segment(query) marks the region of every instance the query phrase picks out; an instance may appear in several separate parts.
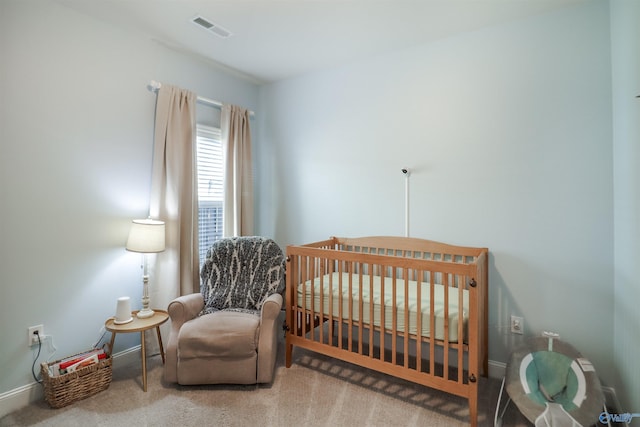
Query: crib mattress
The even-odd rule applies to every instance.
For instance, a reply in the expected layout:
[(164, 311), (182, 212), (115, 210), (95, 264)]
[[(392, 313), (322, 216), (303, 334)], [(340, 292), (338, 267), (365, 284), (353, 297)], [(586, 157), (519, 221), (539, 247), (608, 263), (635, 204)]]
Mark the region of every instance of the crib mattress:
[[(311, 309), (313, 300), (313, 310), (319, 314), (322, 305), (322, 313), (326, 316), (331, 316), (345, 320), (351, 319), (355, 323), (360, 321), (360, 280), (362, 276), (362, 324), (383, 327), (381, 314), (384, 306), (384, 327), (388, 332), (394, 329), (393, 301), (395, 297), (396, 308), (395, 319), (395, 330), (399, 332), (407, 332), (429, 338), (433, 330), (436, 340), (445, 340), (444, 319), (448, 315), (449, 323), (449, 342), (458, 342), (459, 309), (459, 292), (462, 292), (463, 341), (466, 341), (468, 316), (468, 290), (448, 286), (448, 313), (445, 309), (445, 286), (434, 283), (434, 326), (431, 325), (430, 313), (431, 283), (420, 283), (421, 291), (420, 305), (421, 319), (421, 327), (419, 332), (417, 319), (418, 305), (417, 293), (418, 283), (414, 281), (407, 281), (408, 294), (405, 298), (405, 280), (396, 278), (396, 295), (393, 294), (393, 278), (384, 277), (384, 296), (382, 291), (383, 283), (381, 276), (374, 276), (371, 284), (371, 276), (339, 272), (334, 272), (302, 283), (297, 287), (298, 306)], [(349, 309), (349, 294), (351, 290), (351, 311)], [(371, 306), (373, 302), (373, 320), (371, 320)], [(404, 314), (408, 310), (408, 326)], [(339, 312), (342, 300), (342, 313)]]

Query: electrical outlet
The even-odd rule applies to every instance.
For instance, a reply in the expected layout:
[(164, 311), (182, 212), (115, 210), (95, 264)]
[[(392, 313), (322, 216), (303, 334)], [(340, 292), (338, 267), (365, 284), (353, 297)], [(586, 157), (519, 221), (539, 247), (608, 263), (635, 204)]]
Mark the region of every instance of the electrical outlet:
[(30, 347), (39, 343), (38, 334), (41, 342), (45, 338), (44, 331), (44, 327), (42, 324), (34, 326), (28, 328), (28, 341)]
[(523, 334), (523, 317), (520, 317), (512, 315), (511, 318), (511, 333), (518, 334)]

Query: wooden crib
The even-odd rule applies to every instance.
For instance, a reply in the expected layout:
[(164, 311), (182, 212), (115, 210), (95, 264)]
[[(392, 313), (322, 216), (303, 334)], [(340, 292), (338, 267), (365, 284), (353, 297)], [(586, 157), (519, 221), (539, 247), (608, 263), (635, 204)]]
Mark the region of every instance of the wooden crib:
[(478, 375), (487, 376), (488, 367), (488, 249), (460, 247), (417, 238), (393, 237), (362, 237), (358, 238), (334, 238), (304, 245), (287, 247), (286, 293), (286, 366), (291, 367), (293, 345), (400, 378), (460, 396), (468, 398), (471, 426), (477, 426)]

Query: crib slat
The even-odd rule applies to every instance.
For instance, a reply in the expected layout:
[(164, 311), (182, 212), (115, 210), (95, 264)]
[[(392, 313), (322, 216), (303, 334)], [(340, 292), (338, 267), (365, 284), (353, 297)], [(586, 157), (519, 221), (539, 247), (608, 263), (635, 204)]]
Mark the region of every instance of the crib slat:
[(338, 262), (338, 296), (339, 294), (338, 301), (338, 317), (339, 321), (338, 336), (338, 346), (343, 349), (343, 323), (342, 319), (344, 319), (343, 306), (343, 282), (342, 267), (342, 263)]
[(392, 334), (391, 332), (392, 340), (392, 358), (391, 363), (396, 366), (397, 360), (397, 340), (398, 336), (397, 317), (397, 276), (394, 271), (392, 278)]
[(333, 301), (334, 297), (333, 292), (333, 264), (331, 263), (325, 264), (323, 261), (323, 265), (325, 265), (325, 270), (327, 273), (329, 281), (328, 286), (329, 293), (328, 298), (328, 310), (327, 308), (329, 325), (328, 323), (329, 330), (327, 339), (332, 343), (334, 335), (334, 308)]
[(416, 370), (421, 373), (422, 370), (422, 335), (423, 337), (422, 328), (422, 284), (423, 272), (419, 273), (417, 279), (417, 294), (416, 299), (417, 303), (416, 322)]
[(333, 337), (337, 335), (338, 321), (342, 318), (338, 317), (336, 320), (335, 315), (333, 308), (335, 304), (335, 297), (333, 293), (334, 286), (338, 286), (334, 281), (333, 276), (335, 264), (331, 262), (328, 267), (329, 281), (329, 338), (333, 343)]
[[(316, 277), (319, 278), (319, 306), (320, 307), (316, 308), (315, 303), (315, 298), (312, 306), (312, 310), (315, 324), (315, 319), (319, 319), (319, 324), (323, 325), (322, 319), (324, 311), (324, 276), (320, 270), (322, 266), (320, 263), (320, 258), (314, 257), (313, 260), (313, 272), (312, 276), (314, 279), (314, 283)], [(324, 342), (324, 327), (320, 327), (320, 328), (313, 329), (318, 331), (318, 341), (322, 343)], [(312, 294), (315, 295), (315, 292)]]
[[(381, 293), (380, 314), (380, 321), (381, 329), (380, 327), (379, 350), (379, 359), (384, 362), (385, 358), (385, 354), (384, 350), (386, 346), (385, 347), (386, 329), (386, 322), (385, 313), (386, 307), (385, 294), (385, 290), (386, 266), (380, 265), (381, 286), (380, 295)], [(373, 302), (371, 305), (373, 306)]]
[(449, 375), (449, 355), (450, 351), (449, 342), (449, 282), (449, 276), (446, 272), (442, 272), (443, 285), (444, 291), (444, 345), (443, 378), (448, 381)]
[(435, 276), (434, 272), (429, 272), (430, 294), (430, 310), (429, 315), (430, 319), (429, 321), (430, 329), (429, 333), (430, 361), (430, 368), (429, 372), (433, 375), (435, 374), (435, 320)]
[[(301, 335), (306, 334), (307, 330), (307, 323), (306, 306), (307, 304), (306, 299), (306, 295), (303, 294), (301, 304), (302, 302), (302, 311), (300, 314), (302, 325)], [(304, 256), (306, 257), (301, 257), (302, 260), (301, 265), (301, 283), (305, 283), (309, 279), (307, 271), (308, 261), (308, 256)]]
[(409, 368), (409, 300), (408, 295), (409, 271), (406, 267), (404, 270), (403, 268), (404, 288), (404, 332), (405, 332), (403, 341), (404, 345), (404, 364), (405, 368)]
[(373, 271), (376, 267), (372, 264), (368, 264), (368, 271), (367, 271), (369, 279), (369, 320), (368, 324), (369, 334), (369, 345), (368, 356), (373, 359), (374, 355), (374, 332), (375, 328), (373, 327), (374, 317), (374, 303), (372, 299), (374, 294), (373, 281)]
[[(464, 276), (457, 276), (458, 282), (458, 323), (457, 340), (459, 344), (464, 343), (464, 335), (463, 330), (464, 316), (463, 291), (465, 287), (466, 280), (464, 283), (463, 280)], [(463, 360), (464, 352), (462, 351), (462, 347), (460, 344), (458, 352), (458, 382), (461, 383), (463, 382), (463, 375), (464, 371), (463, 366), (464, 361)]]
[(359, 282), (358, 290), (359, 294), (358, 303), (359, 303), (358, 308), (358, 354), (363, 355), (363, 323), (364, 325), (363, 316), (364, 311), (363, 306), (363, 273), (360, 264), (356, 264), (358, 268)]
[[(349, 282), (348, 305), (349, 314), (348, 321), (348, 348), (349, 352), (353, 352), (353, 321), (354, 317), (353, 308), (353, 275), (354, 274), (349, 274)], [(349, 264), (349, 272), (353, 273), (352, 266), (353, 265)]]
[[(311, 314), (311, 321), (315, 327), (317, 321), (316, 312), (317, 308), (316, 307), (315, 294), (316, 296), (315, 282), (315, 278), (319, 276), (316, 274), (317, 259), (319, 258), (314, 257), (310, 257), (310, 274), (312, 282), (312, 291), (311, 308), (310, 306)], [(323, 301), (323, 290), (322, 277), (320, 277), (319, 284), (318, 283), (320, 296), (319, 301), (320, 307), (322, 307)], [(320, 337), (322, 337), (323, 327), (318, 330), (314, 327), (311, 332), (311, 336), (314, 341), (316, 341), (316, 331)]]

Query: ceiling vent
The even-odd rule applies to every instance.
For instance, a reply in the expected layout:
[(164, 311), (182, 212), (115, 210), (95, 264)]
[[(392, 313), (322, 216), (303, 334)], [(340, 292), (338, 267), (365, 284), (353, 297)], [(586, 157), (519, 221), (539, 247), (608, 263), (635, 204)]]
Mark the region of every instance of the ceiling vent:
[(232, 33), (220, 26), (206, 19), (201, 16), (195, 16), (191, 21), (196, 25), (222, 38), (226, 38), (231, 37)]

